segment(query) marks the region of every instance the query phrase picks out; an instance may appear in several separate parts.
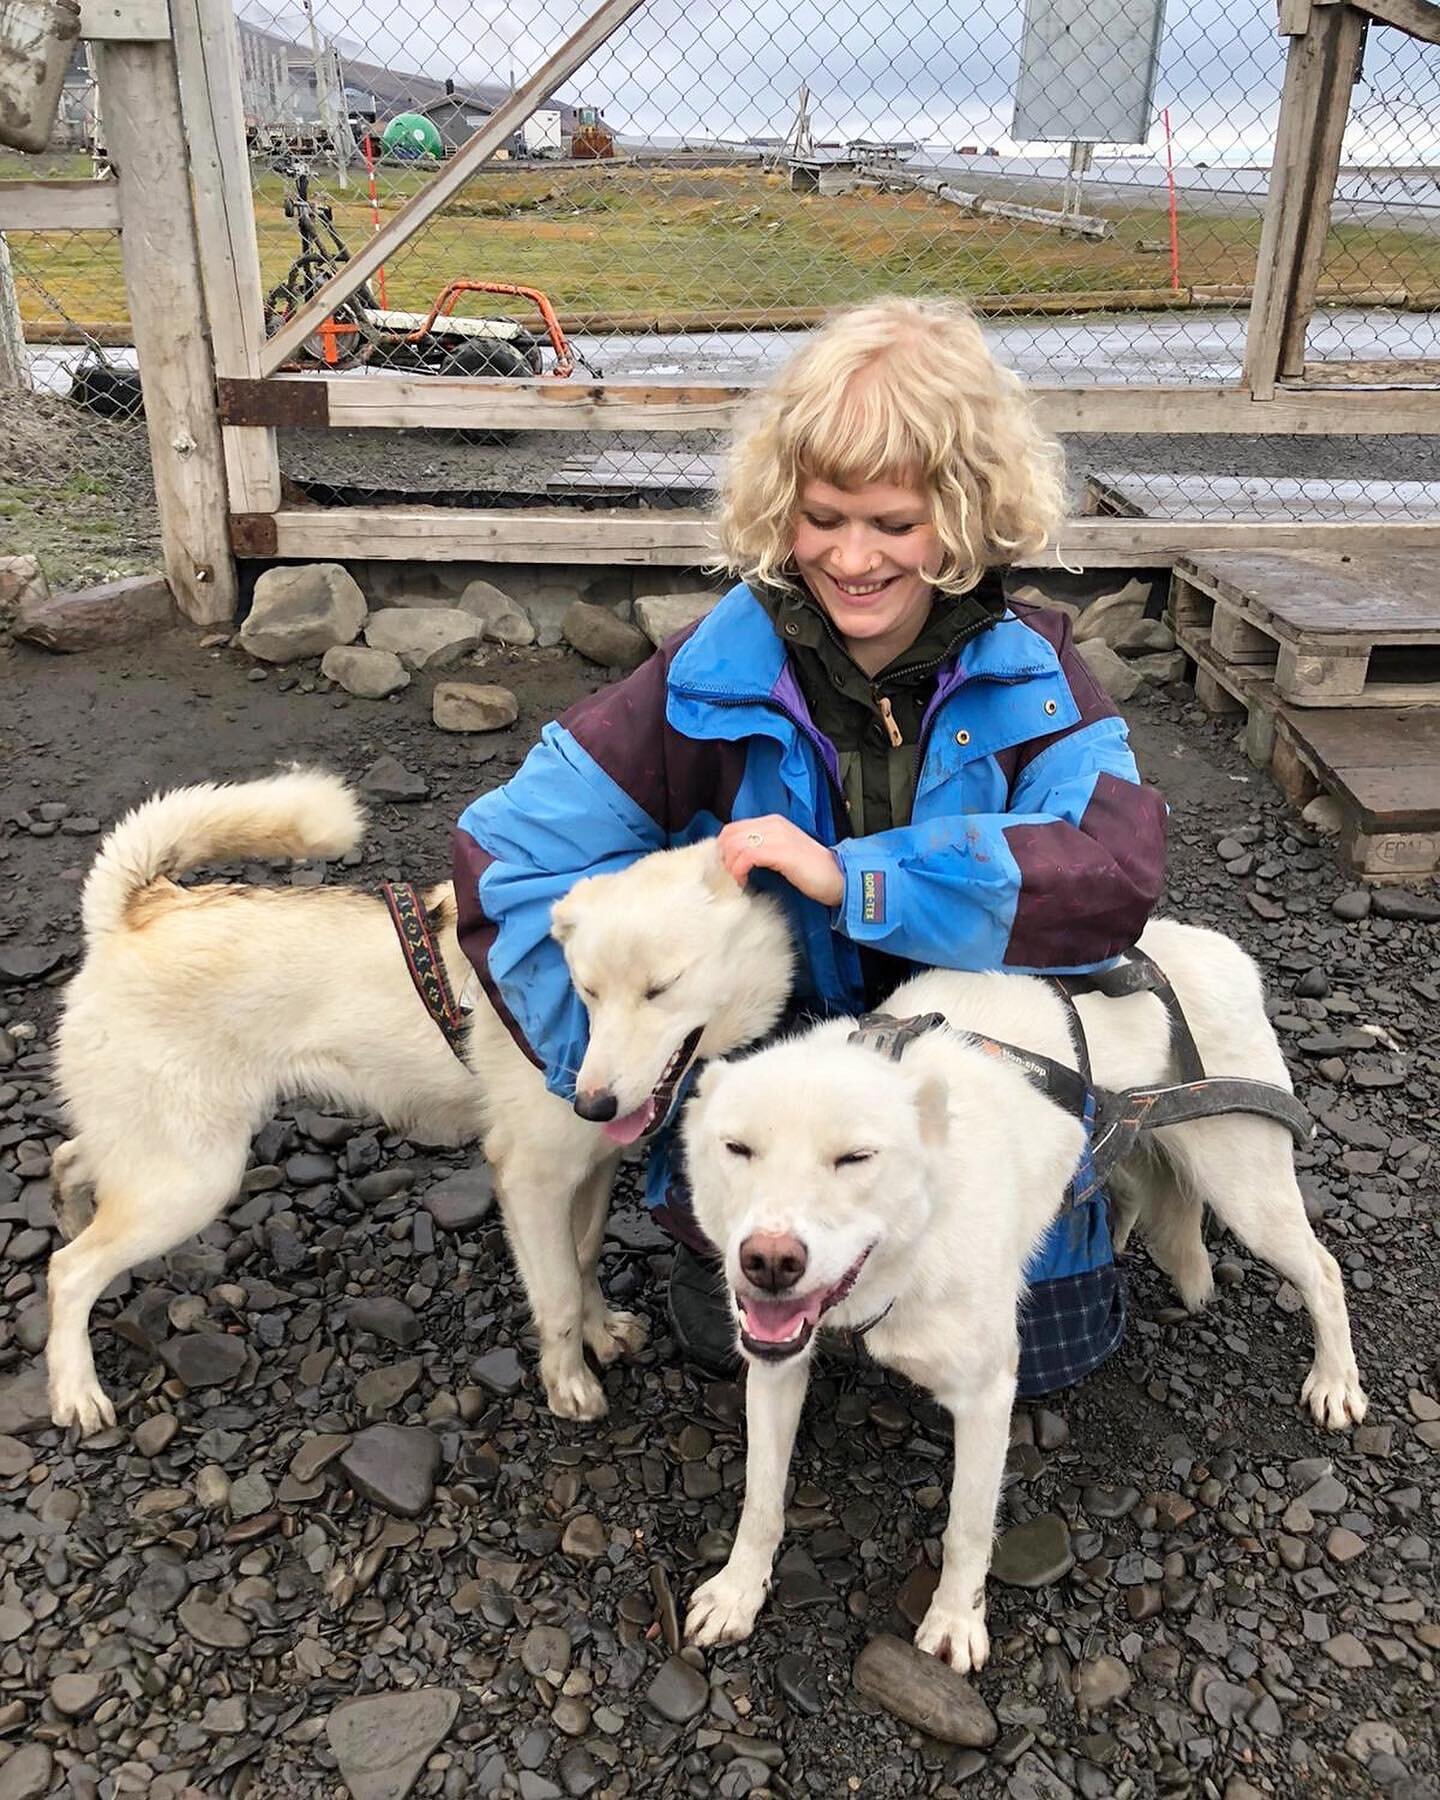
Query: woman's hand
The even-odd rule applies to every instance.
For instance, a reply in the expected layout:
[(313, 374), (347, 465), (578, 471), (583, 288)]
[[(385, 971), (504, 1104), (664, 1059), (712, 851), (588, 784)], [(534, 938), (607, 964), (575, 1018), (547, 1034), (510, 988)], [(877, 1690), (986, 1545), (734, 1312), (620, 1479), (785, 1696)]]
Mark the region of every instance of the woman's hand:
[(779, 815), (733, 821), (722, 828), (718, 840), (723, 864), (739, 885), (745, 885), (753, 868), (763, 868), (775, 871), (806, 897), (831, 908), (840, 905), (844, 894), (844, 879), (839, 863), (831, 850)]

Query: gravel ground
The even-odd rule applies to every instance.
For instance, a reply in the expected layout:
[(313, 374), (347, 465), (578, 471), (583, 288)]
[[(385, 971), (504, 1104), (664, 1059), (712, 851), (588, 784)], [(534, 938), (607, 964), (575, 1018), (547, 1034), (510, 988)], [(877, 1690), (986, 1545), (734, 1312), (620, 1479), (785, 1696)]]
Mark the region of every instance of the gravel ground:
[(50, 661), (17, 649), (0, 666), (8, 703), (0, 730), (0, 1543), (0, 1800), (45, 1796), (524, 1796), (1065, 1796), (1436, 1794), (1440, 1409), (1433, 1303), (1439, 1258), (1431, 1128), (1440, 1082), (1440, 925), (1381, 915), (1182, 691), (1131, 708), (1139, 754), (1175, 809), (1169, 909), (1234, 933), (1265, 965), (1278, 1027), (1319, 1130), (1301, 1177), (1320, 1229), (1345, 1268), (1371, 1418), (1351, 1437), (1321, 1435), (1296, 1403), (1310, 1348), (1295, 1294), (1223, 1239), (1214, 1308), (1188, 1319), (1141, 1252), (1127, 1258), (1133, 1317), (1126, 1348), (1083, 1387), (1017, 1413), (1000, 1529), (1008, 1583), (992, 1582), (993, 1659), (968, 1702), (946, 1689), (957, 1732), (994, 1739), (977, 1749), (922, 1736), (851, 1685), (865, 1643), (920, 1616), (938, 1558), (950, 1448), (938, 1409), (866, 1364), (827, 1360), (806, 1412), (778, 1592), (748, 1647), (680, 1654), (676, 1621), (696, 1580), (726, 1554), (743, 1477), (739, 1387), (694, 1377), (673, 1356), (661, 1303), (668, 1250), (623, 1193), (603, 1259), (610, 1292), (652, 1318), (651, 1349), (606, 1377), (612, 1412), (601, 1427), (560, 1425), (543, 1410), (518, 1287), (478, 1165), (297, 1103), (259, 1133), (244, 1193), (222, 1224), (112, 1289), (95, 1316), (100, 1372), (120, 1404), (120, 1426), (78, 1448), (48, 1427), (40, 1389), (44, 1260), (54, 1241), (45, 1174), (57, 1137), (48, 1052), (66, 967), (76, 952), (78, 886), (103, 826), (152, 787), (311, 757), (359, 777), (386, 754), (423, 779), (424, 798), (375, 806), (358, 880), (441, 872), (450, 820), (476, 789), (504, 778), (545, 719), (596, 681), (569, 651), (493, 652), (487, 668), (521, 700), (514, 731), (473, 741), (434, 732), (423, 675), (398, 701), (368, 704), (318, 690), (312, 669), (265, 673), (181, 633), (140, 648)]

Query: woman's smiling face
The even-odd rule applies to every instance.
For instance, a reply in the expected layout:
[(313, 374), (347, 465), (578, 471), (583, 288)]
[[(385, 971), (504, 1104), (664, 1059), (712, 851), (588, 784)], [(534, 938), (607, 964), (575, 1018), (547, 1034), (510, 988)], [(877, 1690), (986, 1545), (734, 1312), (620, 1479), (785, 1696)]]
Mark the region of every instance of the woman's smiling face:
[(812, 477), (805, 480), (799, 496), (793, 557), (799, 573), (838, 631), (858, 666), (873, 675), (913, 644), (929, 614), (934, 591), (922, 571), (940, 564), (941, 551), (927, 494), (916, 486), (879, 481), (851, 491)]

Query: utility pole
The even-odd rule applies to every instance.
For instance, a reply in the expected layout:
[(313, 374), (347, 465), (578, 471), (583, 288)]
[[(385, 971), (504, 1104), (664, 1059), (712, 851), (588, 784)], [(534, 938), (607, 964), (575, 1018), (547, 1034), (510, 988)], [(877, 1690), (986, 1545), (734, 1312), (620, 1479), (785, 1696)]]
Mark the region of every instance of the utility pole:
[[(340, 129), (331, 107), (328, 60), (322, 45), (315, 19), (312, 0), (302, 0), (309, 31), (318, 110), (321, 125), (329, 140), (337, 169), (337, 183), (342, 189), (348, 185), (345, 153), (342, 145)], [(343, 92), (340, 111), (343, 121)]]

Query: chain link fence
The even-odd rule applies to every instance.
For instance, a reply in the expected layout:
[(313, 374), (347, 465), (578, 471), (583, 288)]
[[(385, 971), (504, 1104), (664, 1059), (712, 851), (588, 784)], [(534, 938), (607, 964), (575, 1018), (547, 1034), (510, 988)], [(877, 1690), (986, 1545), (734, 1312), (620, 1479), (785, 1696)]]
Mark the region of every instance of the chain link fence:
[[(148, 446), (136, 379), (117, 235), (112, 231), (12, 230), (2, 238), (25, 342), (24, 364), (0, 378), (0, 553), (35, 554), (55, 587), (78, 587), (153, 568), (159, 559), (160, 543)], [(35, 157), (0, 152), (0, 180), (76, 180), (92, 176), (97, 165), (88, 153), (61, 150)], [(77, 99), (72, 92), (61, 122), (64, 133)]]
[[(395, 253), (335, 323), (306, 344), (300, 366), (376, 381), (399, 369), (554, 377), (566, 359), (609, 378), (662, 384), (760, 381), (830, 309), (887, 292), (963, 295), (980, 310), (999, 354), (1034, 384), (1234, 385), (1239, 378), (1286, 53), (1270, 0), (1168, 9), (1138, 144), (1035, 143), (1014, 135), (1026, 30), (1045, 10), (988, 0), (725, 0), (649, 0), (462, 191)], [(317, 0), (305, 11), (278, 0), (238, 0), (241, 63), (260, 259), (271, 329), (400, 207), (592, 10), (586, 0), (443, 0), (382, 8), (372, 0)], [(1440, 285), (1440, 211), (1430, 170), (1436, 51), (1378, 27), (1370, 32), (1309, 344), (1315, 360), (1428, 355)], [(724, 444), (716, 434), (490, 433), (479, 430), (282, 431), (282, 472), (320, 503), (705, 504)], [(1396, 467), (1384, 504), (1429, 517), (1430, 441), (1073, 439), (1076, 502), (1188, 517), (1235, 505), (1273, 517), (1323, 517), (1330, 488), (1347, 483), (1346, 504)], [(59, 393), (102, 356), (123, 362), (126, 318), (116, 239), (99, 233), (12, 233), (10, 248), (40, 387)], [(1064, 74), (1082, 99), (1134, 64), (1136, 0), (1092, 0), (1089, 59)], [(90, 414), (94, 469), (135, 469), (144, 434)], [(1083, 15), (1085, 0), (1048, 0), (1052, 13)]]

